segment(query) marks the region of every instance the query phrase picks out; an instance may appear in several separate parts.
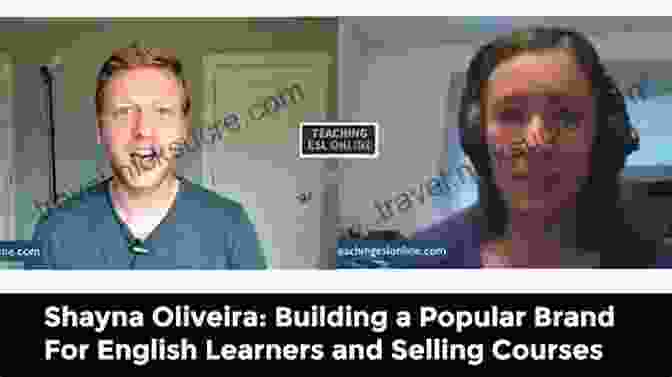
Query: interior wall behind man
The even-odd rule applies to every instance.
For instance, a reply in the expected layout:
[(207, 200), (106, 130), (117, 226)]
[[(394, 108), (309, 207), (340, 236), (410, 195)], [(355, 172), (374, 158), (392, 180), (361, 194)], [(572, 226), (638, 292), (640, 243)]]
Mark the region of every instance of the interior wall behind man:
[[(37, 20), (29, 27), (16, 21), (13, 32), (0, 19), (0, 38), (17, 61), (22, 62), (25, 74), (18, 73), (16, 86), (21, 88), (24, 81), (32, 86), (29, 94), (26, 87), (16, 100), (17, 116), (17, 184), (17, 239), (31, 238), (35, 219), (32, 201), (48, 199), (48, 159), (40, 153), (46, 152), (48, 129), (47, 119), (36, 111), (39, 92), (39, 65), (48, 63), (57, 55), (63, 63), (63, 84), (58, 103), (62, 104), (57, 129), (59, 143), (69, 139), (71, 148), (57, 148), (68, 150), (56, 158), (61, 159), (59, 166), (67, 166), (68, 172), (65, 176), (79, 178), (78, 182), (68, 182), (69, 186), (76, 187), (95, 178), (97, 170), (108, 167), (100, 147), (96, 145), (95, 111), (93, 111), (96, 73), (114, 49), (127, 46), (137, 39), (147, 46), (165, 47), (174, 49), (182, 60), (187, 78), (192, 82), (193, 96), (193, 121), (195, 126), (202, 126), (203, 69), (202, 60), (205, 55), (216, 52), (257, 49), (273, 51), (326, 51), (336, 55), (336, 34), (332, 23), (326, 27), (318, 20), (300, 23), (277, 20), (218, 19), (176, 20), (169, 19), (97, 20), (84, 19), (72, 20)], [(187, 153), (178, 164), (178, 172), (198, 183), (203, 183), (201, 175), (201, 152)], [(329, 107), (335, 112), (335, 94)], [(12, 38), (23, 42), (10, 42)], [(329, 80), (335, 82), (335, 74)], [(39, 150), (40, 156), (33, 156)]]

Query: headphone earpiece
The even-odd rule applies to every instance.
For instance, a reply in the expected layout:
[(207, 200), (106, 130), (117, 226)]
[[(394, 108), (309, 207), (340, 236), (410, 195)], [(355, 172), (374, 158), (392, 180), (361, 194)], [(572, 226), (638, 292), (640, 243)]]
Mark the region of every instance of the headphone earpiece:
[(631, 141), (626, 150), (627, 155), (629, 155), (640, 149), (640, 138), (638, 129), (633, 126), (630, 131), (631, 138)]

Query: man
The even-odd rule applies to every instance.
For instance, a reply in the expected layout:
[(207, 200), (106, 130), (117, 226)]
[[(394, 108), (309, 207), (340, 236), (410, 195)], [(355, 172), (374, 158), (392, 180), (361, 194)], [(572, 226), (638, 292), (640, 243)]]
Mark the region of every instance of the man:
[(174, 55), (162, 50), (141, 48), (135, 45), (116, 51), (104, 64), (97, 78), (96, 104), (98, 144), (103, 144), (114, 175), (50, 212), (36, 226), (34, 239), (43, 243), (44, 264), (53, 269), (264, 269), (266, 265), (254, 228), (242, 206), (176, 175), (176, 159), (192, 135), (190, 130), (191, 98), (188, 84), (183, 76), (181, 63)]

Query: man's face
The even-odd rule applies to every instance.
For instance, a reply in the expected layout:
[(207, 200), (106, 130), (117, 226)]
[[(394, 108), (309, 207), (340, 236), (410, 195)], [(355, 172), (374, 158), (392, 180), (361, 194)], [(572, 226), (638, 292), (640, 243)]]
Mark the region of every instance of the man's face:
[(167, 178), (175, 174), (175, 157), (171, 145), (187, 138), (187, 120), (182, 113), (183, 89), (171, 73), (162, 69), (151, 67), (142, 67), (115, 73), (104, 89), (103, 111), (99, 116), (98, 142), (104, 145), (113, 170), (116, 176), (127, 186), (140, 189), (155, 188)]
[(582, 184), (590, 173), (590, 154), (594, 133), (594, 102), (590, 83), (585, 73), (580, 70), (573, 55), (566, 50), (552, 49), (517, 56), (503, 62), (497, 67), (490, 77), (484, 102), (486, 132), (496, 184), (512, 210), (556, 210), (574, 199)]

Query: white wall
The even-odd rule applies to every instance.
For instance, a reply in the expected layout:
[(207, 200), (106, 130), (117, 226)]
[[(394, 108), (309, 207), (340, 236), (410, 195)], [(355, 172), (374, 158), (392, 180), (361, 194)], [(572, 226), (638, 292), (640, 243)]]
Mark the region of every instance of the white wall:
[(50, 198), (49, 139), (49, 133), (46, 112), (47, 103), (39, 70), (39, 65), (23, 63), (19, 60), (15, 68), (15, 96), (14, 109), (16, 148), (15, 146), (16, 198), (17, 207), (16, 212), (17, 220), (16, 239), (30, 239), (32, 236), (35, 213), (32, 209), (32, 200), (46, 200)]
[(592, 38), (596, 48), (602, 59), (609, 60), (668, 60), (672, 59), (672, 50), (665, 48), (672, 36), (672, 25), (669, 26), (670, 32), (613, 32)]
[[(357, 21), (351, 22), (346, 18), (343, 24), (343, 34), (352, 38), (343, 43), (340, 89), (341, 119), (379, 122), (381, 129), (381, 153), (379, 159), (348, 161), (343, 162), (343, 182), (341, 192), (341, 216), (344, 222), (360, 221), (366, 224), (373, 224), (379, 216), (371, 201), (391, 199), (398, 193), (417, 185), (438, 172), (446, 145), (446, 127), (456, 127), (454, 114), (446, 112), (447, 100), (451, 72), (465, 71), (468, 59), (475, 49), (471, 44), (445, 44), (434, 47), (408, 48), (396, 45), (387, 46), (366, 40), (366, 35), (362, 35)], [(421, 205), (416, 204), (404, 214), (396, 215), (384, 228), (399, 229), (403, 234), (411, 234), (419, 225), (429, 223), (431, 219), (431, 200)]]
[(13, 67), (12, 56), (0, 50), (0, 166), (0, 240), (12, 240), (16, 238), (15, 233), (15, 227), (14, 198), (15, 194), (14, 173), (14, 137), (13, 104), (14, 100), (13, 95)]

